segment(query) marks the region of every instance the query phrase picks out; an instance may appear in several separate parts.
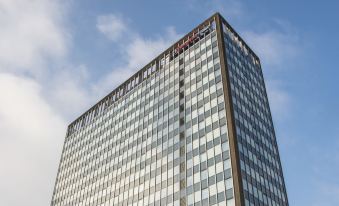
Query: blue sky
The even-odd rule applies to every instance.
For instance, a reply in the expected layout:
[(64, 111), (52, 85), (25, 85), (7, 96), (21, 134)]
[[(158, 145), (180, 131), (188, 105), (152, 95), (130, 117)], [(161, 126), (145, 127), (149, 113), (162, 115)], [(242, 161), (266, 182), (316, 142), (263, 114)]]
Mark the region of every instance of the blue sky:
[(334, 0), (323, 3), (316, 1), (252, 1), (220, 0), (122, 1), (57, 0), (53, 1), (43, 0), (30, 1), (26, 0), (2, 0), (0, 4), (0, 92), (2, 97), (0, 103), (0, 205), (27, 205), (38, 206), (48, 205), (50, 201), (67, 125), (74, 119), (172, 43), (215, 12), (219, 11), (260, 57), (265, 78), (275, 126), (290, 204), (298, 206), (339, 206), (339, 123), (338, 67), (337, 61), (339, 57), (339, 2)]

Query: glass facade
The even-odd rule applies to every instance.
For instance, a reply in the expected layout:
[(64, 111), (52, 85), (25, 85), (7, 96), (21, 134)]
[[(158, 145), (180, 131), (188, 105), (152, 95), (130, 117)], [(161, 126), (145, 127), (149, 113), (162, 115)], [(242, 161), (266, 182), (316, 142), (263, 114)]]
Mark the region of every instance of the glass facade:
[[(241, 197), (245, 205), (288, 205), (275, 138), (261, 71), (259, 61), (253, 61), (253, 57), (241, 49), (233, 34), (226, 24), (219, 26), (220, 14), (215, 14), (151, 62), (86, 112), (68, 127), (52, 199), (51, 206), (75, 205), (79, 206), (144, 205), (154, 206), (158, 205), (193, 206), (218, 205), (228, 206), (243, 205), (235, 197)], [(227, 112), (230, 105), (226, 104), (225, 77), (222, 56), (225, 52), (230, 81), (234, 118), (238, 143), (239, 158), (233, 156), (229, 141), (234, 140), (229, 135), (231, 128)], [(234, 187), (240, 183), (243, 187), (243, 197), (236, 193)], [(241, 173), (241, 184), (233, 175)], [(225, 45), (220, 42), (223, 37)], [(218, 29), (223, 27), (223, 33)], [(220, 51), (224, 46), (226, 51)]]
[(194, 45), (189, 51), (185, 51), (183, 58), (184, 62), (184, 70), (185, 118), (185, 125), (184, 129), (185, 133), (185, 147), (186, 169), (181, 173), (185, 176), (186, 186), (182, 196), (187, 199), (185, 205), (234, 205), (233, 184), (227, 130), (225, 106), (223, 88), (221, 78), (221, 72), (217, 39), (216, 33), (214, 30), (211, 34)]
[[(56, 206), (63, 205), (210, 205), (235, 205), (234, 200), (233, 184), (227, 131), (225, 105), (221, 74), (218, 45), (214, 22), (208, 24), (208, 31), (189, 37), (189, 43), (183, 47), (153, 63), (150, 68), (158, 67), (143, 73), (142, 81), (136, 86), (132, 87), (114, 102), (102, 109), (98, 109), (98, 114), (88, 114), (83, 123), (70, 127), (66, 138), (52, 201), (52, 205)], [(85, 120), (90, 117), (90, 121)]]
[(262, 72), (259, 60), (241, 39), (226, 22), (222, 24), (228, 75), (230, 83), (234, 117), (235, 121), (237, 141), (241, 170), (241, 176), (243, 188), (245, 206), (263, 205), (272, 206), (288, 206), (286, 192), (274, 129), (270, 111)]

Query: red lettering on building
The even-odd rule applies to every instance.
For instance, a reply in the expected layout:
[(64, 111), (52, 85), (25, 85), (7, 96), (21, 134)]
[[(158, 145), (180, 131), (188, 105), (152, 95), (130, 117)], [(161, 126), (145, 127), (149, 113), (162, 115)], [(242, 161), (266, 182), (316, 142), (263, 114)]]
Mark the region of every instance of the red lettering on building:
[(194, 32), (186, 41), (176, 47), (174, 51), (174, 54), (179, 54), (184, 48), (188, 46), (198, 38), (201, 38), (199, 37), (203, 35), (207, 32), (210, 31), (211, 27), (209, 26), (208, 26), (204, 28), (198, 33), (199, 32)]
[(198, 38), (198, 37), (197, 33), (193, 33), (193, 35), (188, 38), (185, 42), (181, 44), (176, 48), (174, 52), (175, 52), (176, 54), (181, 53), (179, 52), (191, 43)]

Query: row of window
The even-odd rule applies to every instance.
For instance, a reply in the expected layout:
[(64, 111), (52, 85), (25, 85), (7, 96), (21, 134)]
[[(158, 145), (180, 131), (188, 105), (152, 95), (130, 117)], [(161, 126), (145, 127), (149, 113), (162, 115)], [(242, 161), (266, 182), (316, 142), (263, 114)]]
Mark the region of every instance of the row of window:
[[(105, 138), (102, 142), (97, 142), (97, 143), (98, 144), (92, 145), (90, 149), (82, 150), (85, 152), (92, 151), (98, 147), (103, 142), (105, 142)], [(157, 118), (157, 117), (159, 113), (159, 117), (162, 117), (162, 113), (156, 112), (154, 112), (153, 121), (162, 122), (162, 118)], [(124, 142), (129, 136), (128, 134), (134, 134), (135, 132), (136, 131), (132, 130), (128, 133), (127, 132), (127, 137), (122, 136), (118, 141), (120, 142)], [(129, 122), (130, 123), (127, 122), (127, 127), (129, 126), (128, 124), (133, 123), (136, 119), (140, 118), (141, 119), (143, 117), (141, 113), (140, 117), (139, 115), (134, 118), (129, 120)], [(117, 130), (113, 130), (110, 134), (111, 135), (116, 135), (121, 132), (122, 128), (121, 127)], [(65, 154), (69, 154), (71, 155), (75, 153), (73, 151), (77, 149), (77, 147), (76, 147), (72, 144), (72, 150)], [(170, 118), (169, 123), (170, 123), (177, 120), (177, 114), (174, 118)], [(123, 122), (123, 121), (120, 117), (119, 119), (114, 119), (116, 120), (111, 123)], [(66, 168), (69, 164), (74, 166), (74, 162), (69, 160), (68, 165), (65, 165)], [(147, 122), (143, 122), (144, 124), (142, 125), (148, 125), (144, 123), (152, 123), (152, 119), (151, 119)], [(172, 112), (173, 105), (172, 105), (168, 107), (170, 112), (171, 110)], [(111, 145), (115, 147), (118, 146), (114, 141)], [(153, 108), (157, 108), (158, 103), (157, 105), (156, 103), (153, 107)], [(166, 106), (164, 108), (164, 112), (168, 110)], [(152, 111), (152, 107), (144, 110), (148, 110)], [(154, 125), (156, 126), (161, 129), (161, 125)], [(139, 128), (141, 126), (142, 122), (139, 124)], [(164, 122), (164, 125), (167, 126), (166, 122)], [(110, 130), (110, 128), (106, 128), (106, 130)], [(124, 147), (121, 151), (125, 151)], [(214, 81), (213, 80), (209, 81), (214, 83)], [(212, 93), (211, 97), (215, 96)], [(68, 177), (68, 174), (65, 174), (66, 177)], [(213, 111), (215, 109), (212, 109), (212, 113)], [(144, 108), (142, 107), (140, 106), (140, 108)], [(84, 146), (80, 146), (78, 147), (82, 147)], [(81, 153), (79, 156), (81, 157)], [(148, 99), (145, 100), (148, 101)], [(153, 97), (152, 95), (151, 98)], [(175, 102), (174, 105), (176, 104)], [(137, 112), (138, 114), (138, 109)], [(136, 130), (138, 129), (137, 127)]]
[(200, 205), (222, 203), (234, 206), (233, 188), (227, 131), (219, 62), (215, 31), (212, 34), (198, 42), (179, 56), (131, 90), (111, 106), (107, 111), (80, 130), (67, 137), (53, 200), (53, 205), (63, 205), (67, 204), (78, 205), (166, 205), (177, 205), (185, 203), (189, 205)]
[(241, 170), (242, 181), (244, 192), (245, 206), (260, 205), (266, 206), (271, 205), (283, 206), (287, 205), (285, 191), (275, 137), (266, 94), (263, 77), (259, 62), (255, 58), (240, 39), (229, 29), (224, 27), (224, 36), (228, 73), (230, 78), (232, 101), (234, 112)]

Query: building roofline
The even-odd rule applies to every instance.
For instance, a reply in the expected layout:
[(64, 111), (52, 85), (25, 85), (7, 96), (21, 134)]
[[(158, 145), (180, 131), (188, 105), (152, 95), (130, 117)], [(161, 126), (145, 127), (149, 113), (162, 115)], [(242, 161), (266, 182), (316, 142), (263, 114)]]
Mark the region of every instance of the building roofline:
[(244, 44), (247, 47), (251, 54), (253, 54), (259, 61), (259, 59), (252, 50), (238, 34), (230, 25), (221, 15), (219, 12), (216, 12), (193, 29), (188, 33), (174, 43), (164, 51), (136, 72), (130, 77), (102, 98), (96, 103), (74, 120), (68, 125), (68, 131), (71, 126), (75, 124), (87, 114), (91, 111), (93, 110), (102, 103), (106, 101), (109, 97), (115, 93), (120, 89), (125, 87), (127, 83), (128, 83), (134, 78), (141, 74), (146, 70), (153, 64), (155, 63), (168, 54), (172, 51), (185, 40), (198, 30), (202, 28), (208, 24), (213, 20), (216, 20), (216, 18), (220, 17), (227, 25), (237, 36)]
[(156, 57), (154, 58), (148, 63), (136, 72), (130, 77), (114, 89), (108, 94), (102, 98), (96, 103), (68, 125), (68, 128), (74, 124), (79, 120), (85, 116), (86, 114), (94, 109), (101, 103), (104, 101), (118, 90), (123, 87), (131, 80), (144, 71), (151, 65), (155, 63), (155, 62), (159, 60), (171, 51), (175, 49), (175, 47), (181, 43), (182, 41), (186, 39), (190, 36), (200, 28), (204, 26), (212, 20), (216, 18), (219, 13), (217, 12), (211, 16), (192, 30), (177, 41)]

